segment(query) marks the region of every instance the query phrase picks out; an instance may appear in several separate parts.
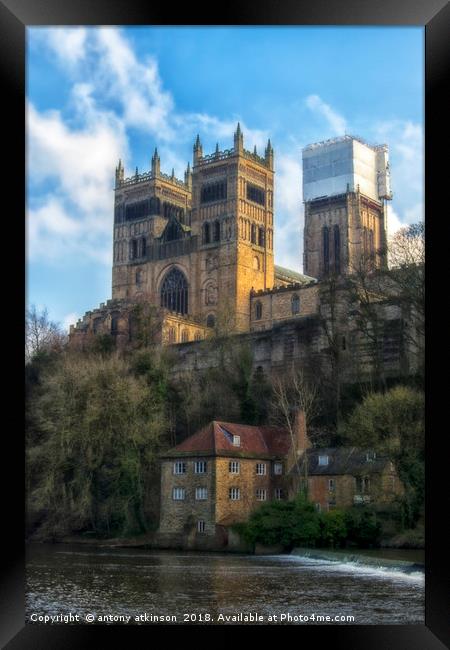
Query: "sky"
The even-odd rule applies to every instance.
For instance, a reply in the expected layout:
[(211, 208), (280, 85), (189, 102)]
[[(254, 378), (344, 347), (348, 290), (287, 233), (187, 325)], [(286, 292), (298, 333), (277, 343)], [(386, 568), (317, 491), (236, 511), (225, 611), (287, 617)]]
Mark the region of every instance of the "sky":
[(275, 263), (302, 272), (303, 224), (301, 151), (306, 145), (344, 134), (357, 135), (372, 144), (389, 144), (393, 199), (389, 204), (388, 233), (424, 218), (424, 31), (423, 27), (79, 27), (27, 27), (26, 133), (27, 137), (27, 203), (26, 207), (27, 305), (48, 310), (49, 317), (67, 330), (70, 324), (111, 297), (114, 171), (120, 157), (125, 164), (125, 176), (147, 171), (156, 145), (161, 158), (161, 170), (183, 179), (196, 135), (200, 134), (204, 154), (212, 153), (218, 141), (221, 150), (231, 148), (238, 120), (242, 126), (245, 148), (262, 154), (269, 137), (275, 150)]

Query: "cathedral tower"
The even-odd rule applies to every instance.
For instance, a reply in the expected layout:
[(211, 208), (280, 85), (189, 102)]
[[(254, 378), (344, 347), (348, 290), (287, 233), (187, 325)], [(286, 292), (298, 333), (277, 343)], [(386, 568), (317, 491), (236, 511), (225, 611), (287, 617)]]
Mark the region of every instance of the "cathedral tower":
[(305, 207), (304, 246), (304, 273), (318, 279), (332, 275), (351, 274), (363, 268), (369, 270), (386, 266), (386, 201), (392, 198), (390, 188), (388, 150), (386, 145), (371, 146), (357, 138), (347, 135), (307, 146), (303, 151), (303, 196)]
[(192, 234), (197, 237), (199, 243), (200, 261), (201, 313), (206, 322), (213, 323), (219, 318), (227, 320), (230, 328), (240, 331), (249, 330), (250, 308), (249, 295), (251, 290), (272, 288), (274, 282), (273, 239), (273, 150), (269, 141), (263, 157), (258, 155), (256, 149), (252, 152), (245, 150), (242, 130), (239, 123), (234, 136), (234, 147), (220, 152), (218, 144), (214, 153), (204, 156), (199, 137), (194, 146), (194, 164), (192, 172)]

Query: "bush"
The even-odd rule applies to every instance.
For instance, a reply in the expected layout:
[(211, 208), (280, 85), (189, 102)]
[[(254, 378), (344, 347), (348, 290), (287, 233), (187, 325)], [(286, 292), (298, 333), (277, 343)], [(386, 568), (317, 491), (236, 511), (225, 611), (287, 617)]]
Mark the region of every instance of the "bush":
[(373, 546), (378, 544), (381, 536), (381, 525), (377, 518), (376, 513), (370, 508), (362, 506), (353, 508), (345, 512), (345, 524), (347, 528), (348, 540), (354, 544), (363, 548)]
[(347, 539), (348, 533), (346, 515), (343, 511), (335, 509), (323, 514), (321, 518), (321, 536), (320, 543), (324, 546), (338, 547), (343, 545)]

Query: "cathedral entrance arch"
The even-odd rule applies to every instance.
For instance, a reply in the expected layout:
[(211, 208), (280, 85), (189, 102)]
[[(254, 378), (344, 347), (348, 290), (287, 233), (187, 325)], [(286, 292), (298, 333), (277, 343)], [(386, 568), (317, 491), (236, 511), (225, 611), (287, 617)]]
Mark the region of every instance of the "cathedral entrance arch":
[(161, 300), (161, 306), (173, 312), (179, 313), (184, 315), (188, 313), (188, 284), (184, 273), (174, 266), (166, 275), (161, 286), (160, 294)]

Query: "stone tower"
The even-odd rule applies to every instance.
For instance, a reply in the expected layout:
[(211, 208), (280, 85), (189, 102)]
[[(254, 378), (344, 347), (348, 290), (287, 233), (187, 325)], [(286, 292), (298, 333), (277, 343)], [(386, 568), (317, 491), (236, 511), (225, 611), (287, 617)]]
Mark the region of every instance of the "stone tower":
[(332, 275), (351, 274), (363, 268), (367, 270), (384, 267), (386, 263), (386, 201), (392, 198), (390, 188), (388, 150), (386, 145), (371, 146), (357, 138), (348, 135), (307, 146), (303, 151), (303, 195), (305, 207), (304, 246), (304, 273), (318, 279)]
[(269, 140), (263, 157), (244, 149), (243, 135), (239, 123), (234, 136), (234, 147), (220, 152), (218, 144), (213, 154), (204, 156), (198, 136), (194, 148), (194, 161), (192, 173), (192, 234), (198, 238), (201, 259), (199, 271), (201, 278), (201, 312), (206, 322), (213, 322), (218, 318), (224, 318), (232, 329), (242, 331), (249, 330), (250, 307), (249, 290), (272, 288), (274, 281), (273, 240), (273, 150)]

